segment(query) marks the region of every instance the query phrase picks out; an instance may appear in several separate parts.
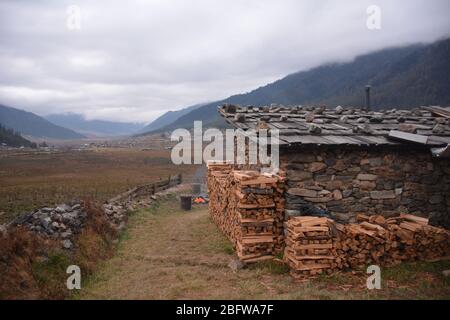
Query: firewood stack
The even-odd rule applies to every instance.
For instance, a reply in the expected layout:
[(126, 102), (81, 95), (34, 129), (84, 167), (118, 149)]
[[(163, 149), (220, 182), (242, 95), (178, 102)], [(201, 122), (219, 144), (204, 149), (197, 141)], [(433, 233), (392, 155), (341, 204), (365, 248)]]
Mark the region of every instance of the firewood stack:
[(335, 257), (332, 252), (333, 242), (331, 230), (330, 226), (332, 221), (324, 217), (318, 217), (300, 216), (298, 217), (291, 217), (286, 224), (288, 235), (286, 239), (286, 245), (284, 257), (291, 269), (291, 275), (295, 278), (304, 278), (325, 273), (331, 273), (335, 265), (334, 261)]
[(283, 223), (284, 209), (282, 191), (282, 181), (279, 177), (254, 171), (233, 170), (225, 165), (215, 164), (208, 164), (208, 185), (210, 196), (210, 213), (214, 221), (233, 244), (240, 259), (249, 262), (272, 258), (274, 253), (281, 250), (284, 241), (283, 236)]
[(288, 236), (286, 242), (285, 259), (291, 267), (293, 276), (297, 278), (302, 278), (316, 274), (329, 273), (336, 269), (357, 269), (372, 264), (383, 266), (390, 266), (398, 264), (403, 261), (434, 260), (450, 256), (450, 231), (428, 225), (428, 219), (402, 213), (400, 216), (386, 219), (378, 215), (373, 216), (357, 215), (358, 223), (354, 223), (343, 225), (326, 218), (308, 217), (293, 217), (286, 222)]
[(230, 173), (232, 169), (230, 164), (213, 162), (209, 161), (208, 164), (208, 177), (209, 201), (209, 211), (212, 218), (216, 225), (220, 227), (220, 228), (229, 239), (233, 240), (234, 236), (231, 234), (234, 230), (235, 217), (232, 211), (228, 210), (228, 207), (232, 205), (226, 200), (230, 198), (232, 188), (234, 188), (231, 184)]
[(403, 261), (428, 260), (438, 259), (450, 255), (450, 232), (444, 229), (435, 227), (428, 225), (428, 219), (423, 218), (407, 214), (401, 214), (400, 216), (386, 219), (381, 216), (370, 216), (358, 215), (359, 224), (353, 224), (343, 225), (335, 224), (336, 232), (337, 235), (334, 242), (334, 249), (337, 257), (336, 261), (339, 268), (355, 268), (370, 264), (376, 264), (384, 266), (389, 266), (398, 264)]

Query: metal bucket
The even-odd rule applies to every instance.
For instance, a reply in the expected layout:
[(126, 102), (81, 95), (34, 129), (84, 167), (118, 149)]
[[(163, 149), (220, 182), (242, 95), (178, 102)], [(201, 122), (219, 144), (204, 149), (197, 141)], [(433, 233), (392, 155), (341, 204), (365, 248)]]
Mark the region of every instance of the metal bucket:
[(192, 206), (192, 196), (190, 195), (181, 195), (180, 197), (180, 201), (181, 209), (187, 211), (191, 210)]

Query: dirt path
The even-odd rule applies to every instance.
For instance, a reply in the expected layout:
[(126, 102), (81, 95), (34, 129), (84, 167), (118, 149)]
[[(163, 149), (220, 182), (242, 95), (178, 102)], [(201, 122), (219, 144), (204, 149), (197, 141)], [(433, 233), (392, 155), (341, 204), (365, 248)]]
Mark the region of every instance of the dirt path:
[[(177, 201), (172, 198), (153, 208), (135, 213), (130, 219), (128, 229), (121, 239), (117, 253), (114, 258), (104, 263), (96, 274), (89, 278), (76, 298), (87, 299), (338, 299), (369, 298), (449, 298), (448, 284), (434, 273), (427, 273), (429, 281), (420, 287), (400, 285), (392, 279), (386, 280), (386, 289), (375, 292), (365, 289), (365, 276), (347, 275), (301, 283), (294, 283), (284, 268), (273, 263), (260, 264), (234, 273), (227, 265), (233, 257), (231, 245), (211, 221), (208, 215), (207, 207), (197, 208), (187, 213), (179, 211)], [(401, 269), (402, 276), (414, 271)]]

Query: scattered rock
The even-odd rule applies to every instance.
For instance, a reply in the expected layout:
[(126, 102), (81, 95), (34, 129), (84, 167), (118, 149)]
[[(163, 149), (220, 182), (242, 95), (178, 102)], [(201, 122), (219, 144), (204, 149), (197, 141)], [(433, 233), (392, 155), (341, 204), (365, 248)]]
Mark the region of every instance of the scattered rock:
[(244, 268), (245, 266), (245, 264), (240, 260), (236, 258), (236, 259), (231, 260), (229, 264), (228, 265), (229, 268), (235, 272)]
[(349, 118), (347, 118), (349, 117), (345, 115), (343, 116), (339, 119), (342, 123), (348, 123)]
[(58, 213), (63, 213), (71, 210), (71, 207), (65, 204), (64, 204), (57, 206), (55, 210)]
[(61, 237), (64, 239), (69, 238), (72, 236), (72, 232), (69, 230), (61, 233)]
[(319, 126), (315, 124), (311, 124), (309, 127), (309, 133), (316, 134), (320, 134), (322, 132), (322, 128)]
[(308, 112), (305, 116), (306, 123), (307, 122), (313, 122), (315, 118), (315, 114), (312, 112)]
[(67, 239), (62, 241), (63, 248), (67, 249), (71, 249), (73, 246), (72, 242), (69, 240)]
[(369, 119), (370, 123), (382, 123), (383, 121), (383, 117), (378, 115), (377, 116), (373, 116), (370, 120)]

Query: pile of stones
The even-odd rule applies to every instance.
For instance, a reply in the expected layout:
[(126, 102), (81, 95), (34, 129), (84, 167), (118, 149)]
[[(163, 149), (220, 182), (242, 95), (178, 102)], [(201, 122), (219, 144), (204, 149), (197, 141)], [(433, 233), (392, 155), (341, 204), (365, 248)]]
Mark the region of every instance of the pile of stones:
[(87, 214), (82, 205), (81, 202), (75, 201), (73, 202), (59, 205), (55, 207), (44, 207), (21, 216), (12, 221), (8, 226), (22, 226), (27, 228), (31, 231), (50, 238), (61, 240), (62, 247), (66, 249), (72, 249), (75, 236), (80, 233), (86, 222)]
[[(8, 229), (12, 227), (22, 226), (35, 233), (47, 238), (58, 240), (63, 248), (69, 250), (73, 249), (77, 236), (85, 226), (88, 214), (83, 206), (82, 201), (75, 200), (70, 202), (58, 205), (55, 207), (44, 207), (22, 215), (5, 225), (0, 225), (0, 235), (7, 233)], [(155, 201), (170, 193), (170, 189), (152, 194), (143, 194), (139, 195), (131, 193), (125, 198), (115, 198), (104, 203), (102, 207), (104, 213), (107, 219), (119, 232), (124, 229), (128, 218), (128, 213), (143, 208), (148, 207)], [(179, 185), (171, 189), (176, 190), (185, 186)]]
[(110, 222), (117, 227), (117, 228), (120, 232), (125, 226), (127, 218), (127, 211), (131, 211), (135, 208), (130, 208), (121, 204), (116, 203), (112, 204), (107, 203), (103, 205), (103, 210), (107, 217)]

